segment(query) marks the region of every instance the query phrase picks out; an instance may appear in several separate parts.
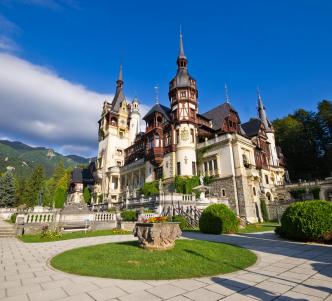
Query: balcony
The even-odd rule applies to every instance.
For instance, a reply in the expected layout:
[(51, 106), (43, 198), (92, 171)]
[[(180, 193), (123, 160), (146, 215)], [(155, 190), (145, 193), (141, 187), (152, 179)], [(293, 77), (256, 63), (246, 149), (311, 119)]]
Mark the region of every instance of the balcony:
[(148, 149), (146, 154), (148, 159), (152, 162), (151, 163), (158, 166), (159, 165), (163, 162), (164, 154), (164, 147), (154, 147), (149, 149)]

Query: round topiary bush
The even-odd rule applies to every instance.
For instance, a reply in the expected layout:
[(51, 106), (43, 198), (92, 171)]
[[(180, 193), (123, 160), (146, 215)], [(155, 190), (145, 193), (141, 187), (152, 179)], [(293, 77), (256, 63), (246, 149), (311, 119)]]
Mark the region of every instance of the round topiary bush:
[(199, 220), (199, 227), (201, 232), (210, 234), (233, 233), (237, 232), (239, 225), (239, 221), (237, 217), (233, 211), (223, 204), (214, 204), (207, 207), (203, 212)]
[(123, 221), (136, 221), (137, 219), (137, 215), (136, 211), (128, 210), (124, 210), (126, 211), (121, 212), (121, 217)]
[(296, 240), (303, 241), (330, 242), (332, 241), (332, 203), (321, 200), (314, 200), (312, 201), (306, 201), (293, 203), (284, 212), (281, 219), (281, 226), (276, 228), (276, 233), (283, 237)]

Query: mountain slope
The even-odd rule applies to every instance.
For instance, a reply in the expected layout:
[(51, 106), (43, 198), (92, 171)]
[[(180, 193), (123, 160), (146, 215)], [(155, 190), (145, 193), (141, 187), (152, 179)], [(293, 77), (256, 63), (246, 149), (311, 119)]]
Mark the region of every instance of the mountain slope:
[(63, 160), (66, 167), (74, 167), (80, 164), (89, 164), (89, 159), (75, 155), (71, 155), (65, 156), (55, 152), (53, 150), (42, 147), (32, 147), (23, 143), (16, 141), (0, 140), (0, 173), (4, 172), (9, 168), (15, 168), (15, 173), (19, 176), (28, 176), (36, 165), (43, 165), (47, 177), (51, 176), (56, 165), (62, 160)]

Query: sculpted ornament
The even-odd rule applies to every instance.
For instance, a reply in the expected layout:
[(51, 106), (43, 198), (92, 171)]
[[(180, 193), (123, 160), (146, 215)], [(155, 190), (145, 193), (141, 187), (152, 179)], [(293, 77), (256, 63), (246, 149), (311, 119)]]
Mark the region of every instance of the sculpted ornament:
[(180, 133), (181, 137), (181, 140), (186, 141), (190, 140), (189, 139), (189, 132), (187, 128), (185, 128), (181, 130), (181, 135)]

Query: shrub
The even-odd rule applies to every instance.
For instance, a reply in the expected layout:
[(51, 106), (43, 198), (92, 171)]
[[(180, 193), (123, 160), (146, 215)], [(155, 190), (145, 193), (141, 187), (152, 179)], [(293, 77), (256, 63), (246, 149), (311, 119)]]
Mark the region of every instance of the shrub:
[(261, 199), (260, 202), (261, 211), (262, 215), (264, 221), (268, 221), (269, 219), (269, 217), (266, 203), (264, 199)]
[(203, 212), (199, 220), (199, 227), (201, 232), (206, 233), (212, 234), (231, 233), (237, 232), (239, 225), (239, 221), (237, 217), (233, 211), (223, 204), (214, 204), (207, 207)]
[(310, 241), (325, 242), (332, 241), (332, 203), (320, 200), (314, 200), (312, 201), (306, 201), (293, 203), (284, 212), (281, 219), (281, 226), (276, 228), (276, 233), (283, 237), (301, 241)]
[(54, 229), (53, 231), (49, 229), (49, 226), (47, 225), (43, 225), (42, 228), (40, 235), (41, 238), (45, 238), (54, 240), (58, 239), (62, 237), (62, 234), (59, 228)]
[(10, 222), (14, 224), (15, 222), (16, 224), (17, 213), (13, 213), (10, 218)]
[(154, 182), (147, 182), (143, 184), (145, 185), (141, 188), (141, 192), (146, 196), (150, 196), (157, 195), (159, 194), (158, 183), (157, 181), (152, 181)]
[(177, 222), (181, 223), (179, 225), (181, 230), (184, 230), (189, 228), (190, 226), (188, 222), (184, 217), (180, 215), (175, 215), (177, 216), (173, 216), (172, 219), (173, 222)]
[(294, 189), (289, 191), (289, 192), (294, 199), (297, 200), (301, 200), (303, 195), (306, 191), (304, 188), (300, 188), (298, 189)]
[(193, 192), (193, 188), (199, 185), (200, 185), (200, 180), (198, 176), (194, 176), (190, 177), (186, 176), (176, 176), (174, 182), (175, 190), (177, 193), (190, 194)]
[(125, 221), (135, 221), (137, 220), (137, 216), (136, 211), (128, 210), (121, 212), (121, 216), (124, 222)]

